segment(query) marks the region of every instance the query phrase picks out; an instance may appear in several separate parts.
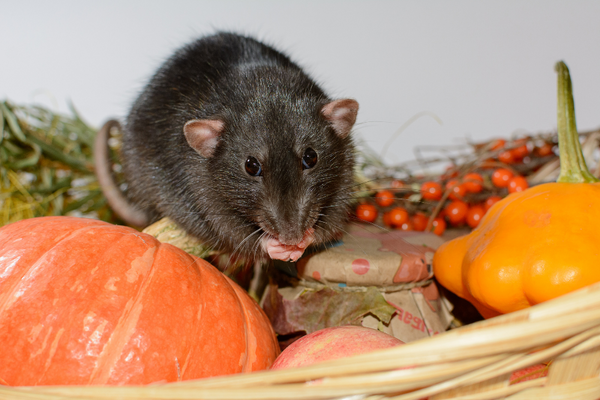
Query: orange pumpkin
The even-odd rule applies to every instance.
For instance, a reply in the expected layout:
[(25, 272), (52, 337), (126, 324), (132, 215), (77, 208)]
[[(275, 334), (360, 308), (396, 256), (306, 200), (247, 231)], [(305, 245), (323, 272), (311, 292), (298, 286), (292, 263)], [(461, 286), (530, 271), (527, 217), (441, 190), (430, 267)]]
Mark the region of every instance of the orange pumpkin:
[(0, 228), (0, 383), (10, 385), (99, 384), (143, 384), (174, 381), (268, 369), (280, 351), (272, 329), (262, 310), (243, 290), (208, 263), (133, 229), (89, 219), (64, 217), (42, 217), (17, 222)]
[(468, 235), (454, 239), (439, 247), (433, 259), (434, 274), (443, 286), (474, 304), (483, 316), (487, 318), (525, 308), (562, 295), (591, 284), (600, 281), (600, 269), (598, 265), (600, 233), (596, 224), (600, 219), (600, 183), (588, 170), (583, 157), (576, 128), (570, 76), (566, 65), (561, 62), (557, 64), (558, 80), (558, 127), (561, 173), (556, 183), (546, 183), (510, 195), (493, 205), (480, 222), (479, 226)]

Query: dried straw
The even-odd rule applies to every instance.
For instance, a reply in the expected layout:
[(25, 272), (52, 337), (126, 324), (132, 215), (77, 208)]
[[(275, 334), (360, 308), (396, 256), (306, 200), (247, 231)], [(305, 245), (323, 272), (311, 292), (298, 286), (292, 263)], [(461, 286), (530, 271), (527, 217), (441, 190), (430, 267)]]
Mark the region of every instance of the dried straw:
[(83, 121), (74, 108), (71, 109), (72, 116), (61, 115), (39, 106), (21, 106), (15, 105), (3, 100), (0, 104), (0, 226), (26, 218), (51, 215), (68, 215), (93, 217), (112, 222), (117, 221), (108, 207), (94, 175), (92, 152), (92, 146), (96, 131)]

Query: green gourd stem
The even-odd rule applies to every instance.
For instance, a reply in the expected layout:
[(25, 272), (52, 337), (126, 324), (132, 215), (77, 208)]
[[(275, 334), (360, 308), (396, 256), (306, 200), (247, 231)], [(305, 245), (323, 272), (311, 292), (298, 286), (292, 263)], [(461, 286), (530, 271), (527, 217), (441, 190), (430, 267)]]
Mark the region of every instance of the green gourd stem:
[(560, 174), (556, 182), (585, 183), (591, 183), (600, 181), (591, 174), (585, 162), (579, 140), (579, 136), (577, 132), (571, 81), (568, 68), (564, 62), (561, 61), (556, 64), (555, 69), (558, 74), (558, 118), (557, 123), (560, 158)]

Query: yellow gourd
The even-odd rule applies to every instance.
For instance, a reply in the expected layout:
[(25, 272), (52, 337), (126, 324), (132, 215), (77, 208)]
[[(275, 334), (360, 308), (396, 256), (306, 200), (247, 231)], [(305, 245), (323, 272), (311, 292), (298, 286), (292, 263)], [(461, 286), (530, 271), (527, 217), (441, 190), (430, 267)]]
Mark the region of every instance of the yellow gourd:
[(494, 205), (484, 217), (478, 227), (469, 234), (447, 242), (437, 250), (433, 261), (434, 273), (440, 283), (451, 291), (473, 303), (484, 317), (488, 318), (528, 307), (600, 281), (600, 183), (588, 170), (583, 157), (576, 128), (571, 83), (568, 68), (562, 61), (555, 66), (558, 73), (558, 129), (561, 170), (557, 183), (548, 183), (532, 187), (522, 192), (511, 194)]

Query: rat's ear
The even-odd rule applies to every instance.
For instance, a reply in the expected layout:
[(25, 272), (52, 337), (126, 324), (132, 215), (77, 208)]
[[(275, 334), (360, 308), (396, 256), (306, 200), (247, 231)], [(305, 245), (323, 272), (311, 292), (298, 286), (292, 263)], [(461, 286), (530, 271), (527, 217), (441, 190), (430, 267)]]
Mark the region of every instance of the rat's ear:
[(219, 138), (224, 128), (224, 123), (219, 120), (201, 119), (203, 120), (189, 120), (184, 126), (183, 131), (189, 145), (201, 155), (204, 157), (208, 158), (212, 156), (218, 143)]
[(354, 99), (341, 99), (330, 102), (321, 108), (321, 112), (330, 123), (337, 135), (343, 138), (347, 137), (356, 120), (359, 105)]

